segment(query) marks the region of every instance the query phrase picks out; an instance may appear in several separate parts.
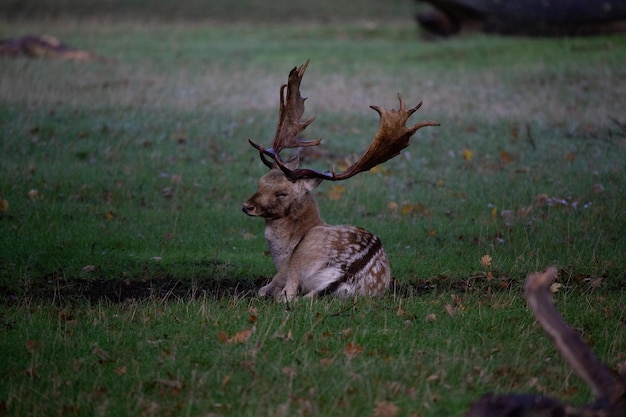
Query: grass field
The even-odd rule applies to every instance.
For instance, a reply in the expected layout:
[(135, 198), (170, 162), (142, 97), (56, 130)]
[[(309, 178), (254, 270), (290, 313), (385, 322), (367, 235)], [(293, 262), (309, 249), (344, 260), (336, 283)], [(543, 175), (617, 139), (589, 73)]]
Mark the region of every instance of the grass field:
[[(513, 39), (470, 34), (446, 41), (424, 42), (410, 20), (373, 20), (367, 14), (345, 23), (272, 23), (176, 22), (65, 18), (2, 22), (0, 38), (44, 32), (105, 57), (104, 61), (74, 62), (21, 58), (0, 58), (0, 291), (0, 371), (8, 383), (0, 385), (0, 415), (272, 415), (399, 415), (440, 416), (459, 415), (484, 392), (539, 392), (577, 403), (591, 400), (588, 389), (557, 356), (525, 306), (520, 288), (526, 273), (558, 264), (562, 287), (555, 295), (558, 308), (613, 370), (626, 360), (626, 259), (625, 180), (626, 36), (562, 39)], [(279, 88), (293, 66), (312, 60), (302, 85), (309, 115), (318, 117), (306, 134), (325, 139), (320, 157), (306, 162), (321, 169), (341, 164), (363, 152), (377, 127), (377, 116), (367, 105), (396, 106), (398, 92), (410, 103), (425, 102), (413, 119), (438, 119), (442, 127), (421, 129), (404, 155), (342, 184), (323, 184), (316, 195), (325, 221), (362, 225), (382, 237), (397, 284), (388, 296), (373, 300), (342, 301), (323, 299), (283, 306), (253, 296), (274, 271), (263, 240), (262, 221), (245, 217), (240, 208), (265, 170), (247, 139), (268, 143), (274, 135)], [(484, 254), (491, 256), (491, 264), (480, 264)]]

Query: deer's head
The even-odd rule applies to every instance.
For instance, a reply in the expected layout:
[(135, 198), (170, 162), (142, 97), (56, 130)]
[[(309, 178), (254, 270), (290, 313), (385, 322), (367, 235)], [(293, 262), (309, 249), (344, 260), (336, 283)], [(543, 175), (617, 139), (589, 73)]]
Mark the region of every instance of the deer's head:
[[(273, 166), (268, 173), (264, 175), (259, 179), (257, 191), (251, 198), (244, 203), (242, 209), (244, 213), (250, 216), (258, 216), (268, 219), (277, 219), (286, 217), (295, 212), (300, 211), (302, 207), (313, 202), (310, 192), (320, 184), (322, 180), (318, 178), (306, 178), (295, 181), (290, 180), (278, 166)], [(294, 170), (297, 165), (297, 161), (292, 163), (287, 163), (286, 166), (291, 166)]]

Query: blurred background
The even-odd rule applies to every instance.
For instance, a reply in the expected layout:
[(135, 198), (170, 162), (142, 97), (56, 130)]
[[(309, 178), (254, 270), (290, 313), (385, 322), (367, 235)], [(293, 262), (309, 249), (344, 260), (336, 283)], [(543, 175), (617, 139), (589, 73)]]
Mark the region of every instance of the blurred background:
[(4, 0), (0, 4), (0, 15), (12, 19), (41, 18), (45, 17), (54, 18), (113, 18), (175, 20), (201, 20), (227, 22), (290, 22), (302, 20), (323, 22), (348, 19), (413, 19), (413, 15), (419, 7), (417, 2), (412, 0), (358, 0), (343, 2), (328, 0), (305, 1), (283, 0), (266, 1), (262, 0), (183, 0), (177, 1), (163, 0)]

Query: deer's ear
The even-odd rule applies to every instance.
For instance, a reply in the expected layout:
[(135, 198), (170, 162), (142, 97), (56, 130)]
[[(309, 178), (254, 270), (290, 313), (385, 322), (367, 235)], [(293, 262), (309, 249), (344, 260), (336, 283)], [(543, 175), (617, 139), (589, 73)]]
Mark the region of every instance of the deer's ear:
[(321, 184), (321, 182), (324, 180), (320, 178), (306, 178), (308, 179), (303, 179), (297, 180), (301, 182), (302, 182), (304, 186), (307, 191), (311, 191)]

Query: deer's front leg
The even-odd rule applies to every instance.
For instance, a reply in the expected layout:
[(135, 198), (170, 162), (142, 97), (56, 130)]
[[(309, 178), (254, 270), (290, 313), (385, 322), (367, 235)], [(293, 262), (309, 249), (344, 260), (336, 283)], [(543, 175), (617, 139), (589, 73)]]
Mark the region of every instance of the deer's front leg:
[(259, 297), (272, 297), (276, 298), (283, 293), (284, 288), (287, 282), (287, 274), (281, 268), (273, 278), (271, 282), (260, 289), (258, 293)]
[(289, 276), (285, 285), (283, 289), (277, 298), (278, 301), (291, 302), (295, 300), (298, 294), (299, 287), (300, 285), (300, 281), (298, 273), (292, 272)]

